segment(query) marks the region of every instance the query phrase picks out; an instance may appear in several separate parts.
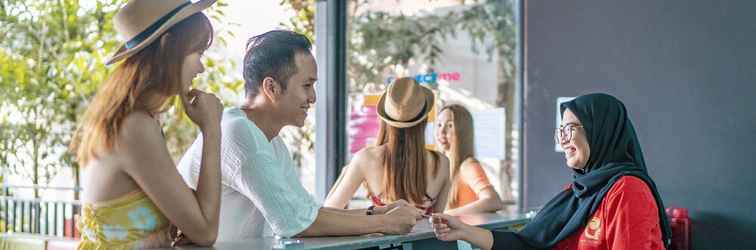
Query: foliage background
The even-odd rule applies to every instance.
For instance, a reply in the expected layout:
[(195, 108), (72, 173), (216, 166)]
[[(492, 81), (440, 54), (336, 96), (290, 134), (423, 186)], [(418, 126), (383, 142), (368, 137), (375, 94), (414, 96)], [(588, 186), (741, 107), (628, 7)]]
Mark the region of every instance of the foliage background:
[[(80, 1), (76, 0), (0, 0), (0, 166), (3, 175), (19, 175), (37, 185), (47, 185), (51, 178), (62, 171), (71, 171), (77, 188), (79, 168), (73, 156), (68, 150), (72, 135), (81, 116), (98, 86), (105, 80), (113, 68), (104, 66), (104, 62), (121, 44), (112, 25), (112, 18), (118, 8), (127, 1), (120, 0)], [(225, 45), (228, 38), (233, 35), (229, 31), (217, 30), (216, 41), (204, 59), (206, 72), (194, 81), (195, 87), (215, 92), (225, 89), (235, 91), (241, 87), (243, 81), (229, 77), (228, 70), (233, 68), (232, 62), (218, 57), (213, 48)], [(167, 136), (168, 147), (175, 160), (197, 135), (197, 129), (180, 110), (173, 108), (161, 118)], [(223, 23), (224, 9), (228, 6), (226, 1), (220, 0), (207, 13), (215, 23)], [(40, 195), (35, 190), (35, 198)]]

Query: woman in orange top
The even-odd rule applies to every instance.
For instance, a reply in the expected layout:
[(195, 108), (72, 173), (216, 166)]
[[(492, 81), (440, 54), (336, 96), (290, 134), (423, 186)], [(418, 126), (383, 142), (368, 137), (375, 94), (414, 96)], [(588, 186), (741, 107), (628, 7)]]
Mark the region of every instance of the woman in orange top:
[(474, 147), (473, 122), (470, 112), (463, 106), (456, 104), (444, 106), (439, 114), (435, 136), (438, 147), (449, 159), (451, 163), (450, 179), (452, 184), (445, 214), (455, 215), (475, 213), (492, 212), (502, 209), (503, 204), (498, 194), (489, 181), (479, 161), (474, 158)]

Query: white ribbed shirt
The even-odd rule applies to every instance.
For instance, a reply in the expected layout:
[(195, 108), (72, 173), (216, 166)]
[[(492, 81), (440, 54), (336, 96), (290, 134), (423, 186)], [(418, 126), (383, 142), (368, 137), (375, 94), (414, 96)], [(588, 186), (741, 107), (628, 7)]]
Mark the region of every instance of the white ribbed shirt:
[[(218, 241), (235, 241), (264, 236), (270, 236), (271, 232), (283, 237), (291, 237), (303, 231), (311, 225), (317, 216), (320, 206), (302, 185), (288, 149), (278, 135), (269, 141), (260, 129), (238, 108), (228, 108), (224, 112), (221, 124), (221, 156), (222, 190), (219, 234)], [(200, 169), (202, 150), (202, 137), (200, 134), (178, 163), (178, 169), (184, 180), (191, 188), (196, 189)]]

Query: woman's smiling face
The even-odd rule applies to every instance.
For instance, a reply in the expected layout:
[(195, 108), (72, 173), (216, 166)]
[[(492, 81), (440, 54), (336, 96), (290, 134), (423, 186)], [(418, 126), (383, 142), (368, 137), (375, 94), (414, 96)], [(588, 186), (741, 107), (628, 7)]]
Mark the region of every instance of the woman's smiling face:
[(559, 143), (565, 154), (566, 165), (574, 169), (583, 169), (585, 167), (590, 155), (590, 150), (586, 135), (585, 130), (582, 124), (574, 114), (569, 109), (565, 109), (560, 127), (557, 133), (557, 142)]

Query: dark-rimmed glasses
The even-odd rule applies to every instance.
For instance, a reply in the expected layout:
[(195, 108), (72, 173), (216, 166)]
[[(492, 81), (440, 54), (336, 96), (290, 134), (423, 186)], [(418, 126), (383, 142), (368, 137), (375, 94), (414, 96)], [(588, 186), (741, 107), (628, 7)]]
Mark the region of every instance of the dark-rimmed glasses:
[(561, 144), (562, 141), (567, 141), (569, 142), (573, 138), (574, 132), (577, 128), (581, 128), (584, 126), (580, 125), (572, 124), (567, 124), (555, 129), (554, 139), (555, 139), (556, 144)]

